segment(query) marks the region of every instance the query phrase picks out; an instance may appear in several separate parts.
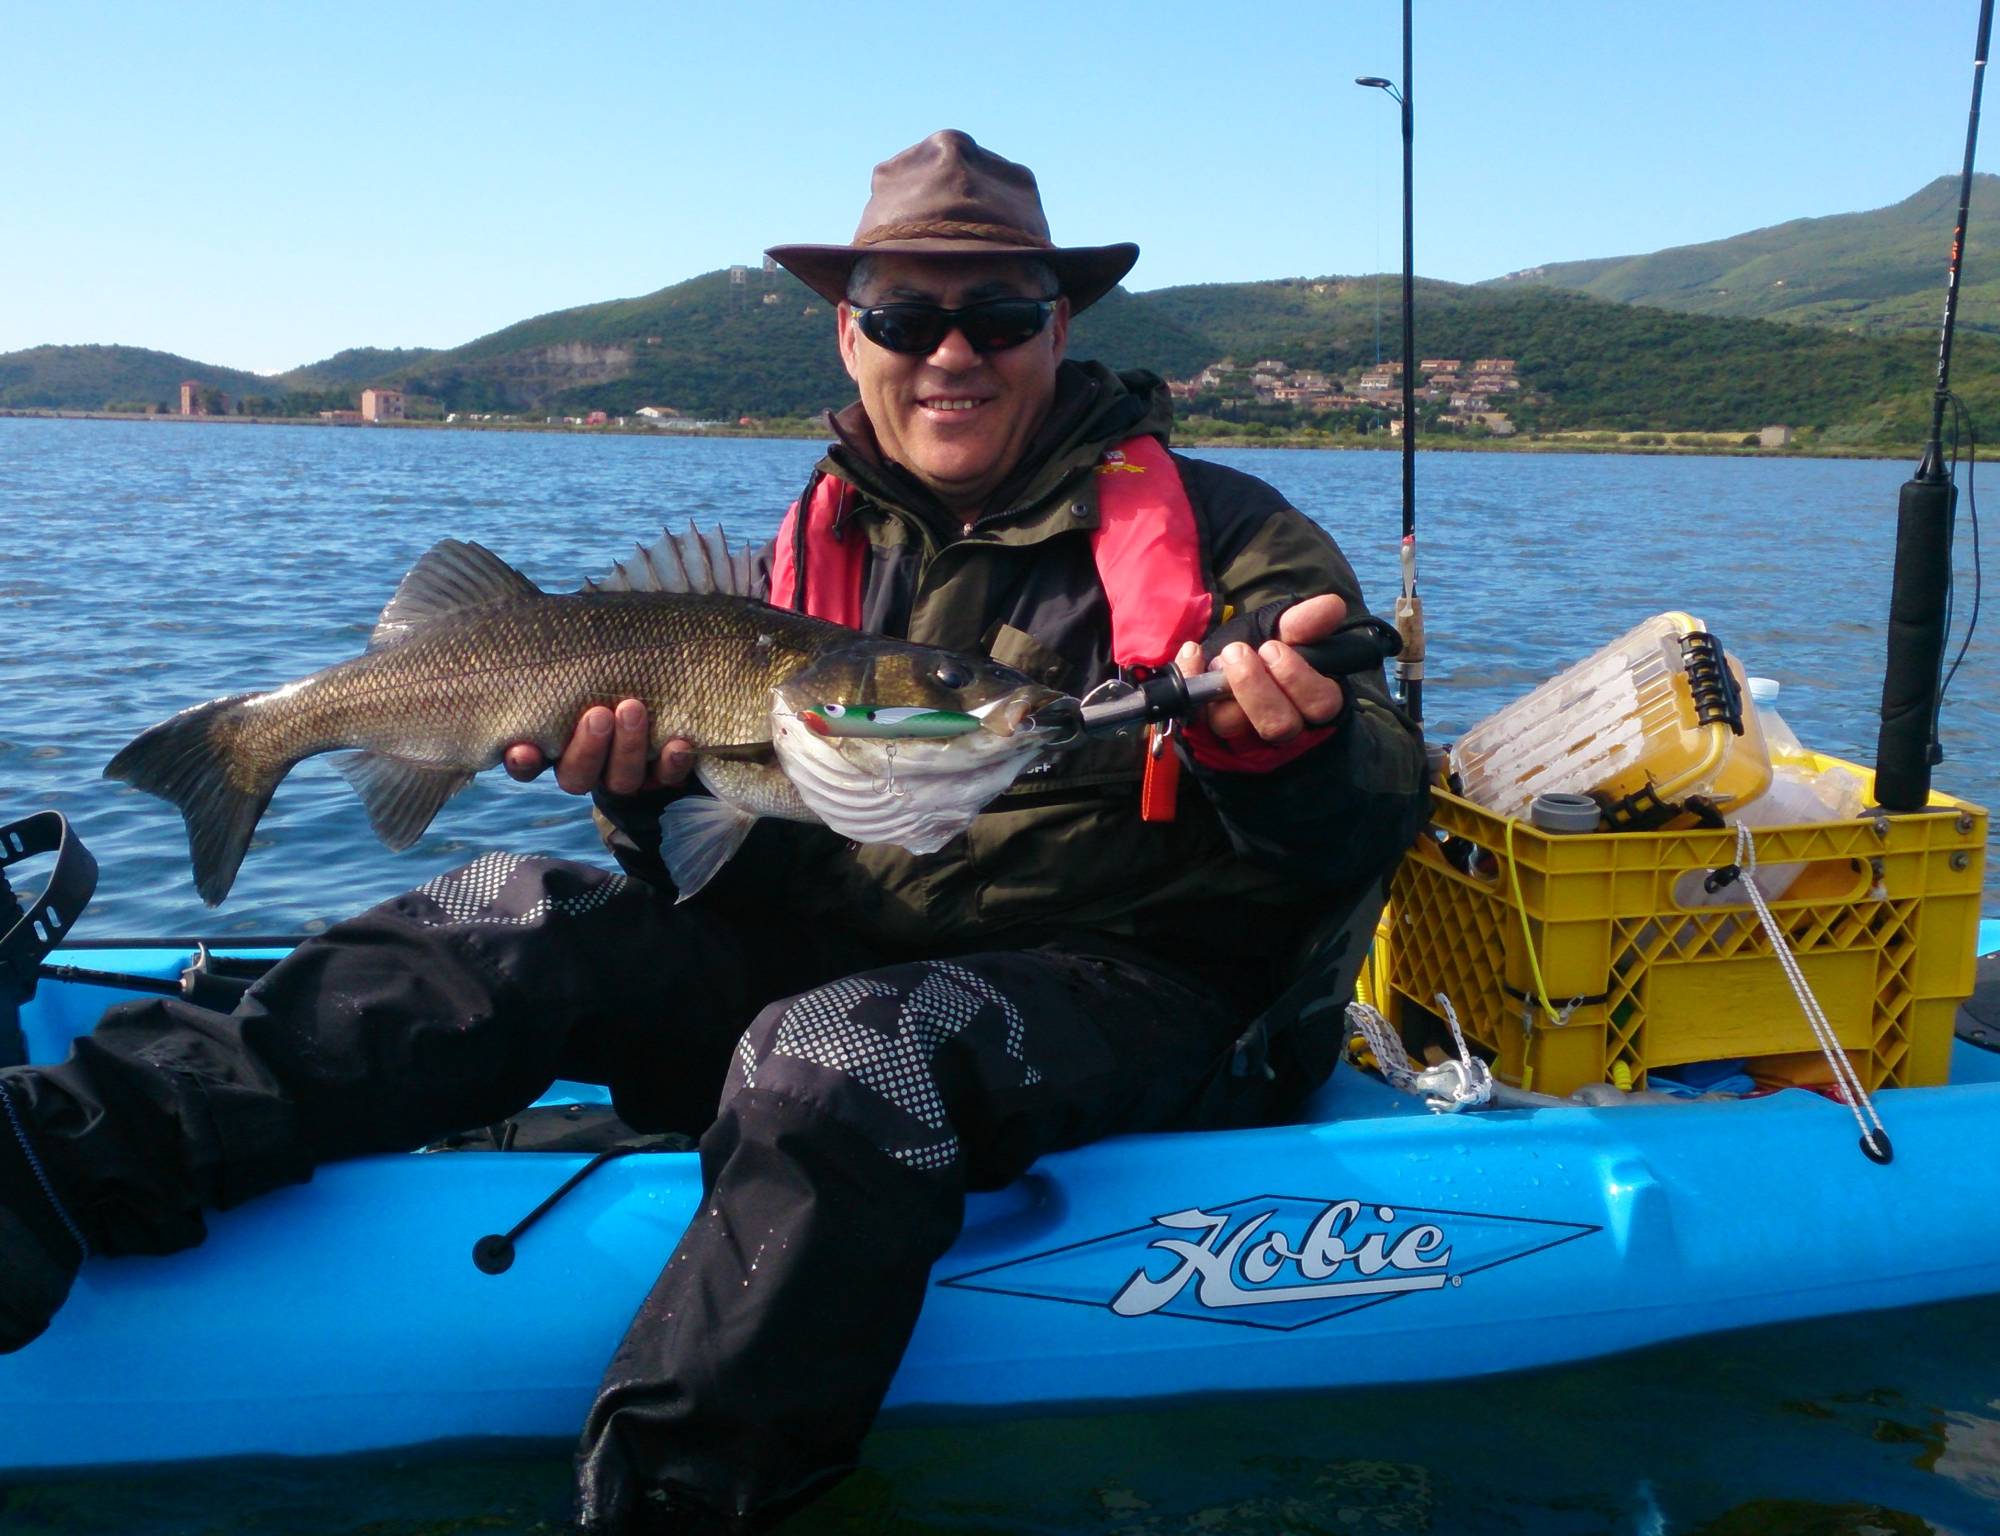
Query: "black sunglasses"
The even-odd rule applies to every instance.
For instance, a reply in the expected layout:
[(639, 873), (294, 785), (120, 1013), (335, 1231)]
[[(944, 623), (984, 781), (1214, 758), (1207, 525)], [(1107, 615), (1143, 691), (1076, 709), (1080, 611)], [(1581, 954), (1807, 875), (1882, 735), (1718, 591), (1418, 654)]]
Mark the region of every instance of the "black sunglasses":
[(893, 303), (852, 309), (853, 319), (865, 338), (891, 352), (909, 356), (925, 356), (934, 351), (954, 329), (959, 330), (976, 353), (984, 355), (1021, 346), (1045, 330), (1053, 311), (1053, 300), (1007, 296), (952, 309), (921, 303)]

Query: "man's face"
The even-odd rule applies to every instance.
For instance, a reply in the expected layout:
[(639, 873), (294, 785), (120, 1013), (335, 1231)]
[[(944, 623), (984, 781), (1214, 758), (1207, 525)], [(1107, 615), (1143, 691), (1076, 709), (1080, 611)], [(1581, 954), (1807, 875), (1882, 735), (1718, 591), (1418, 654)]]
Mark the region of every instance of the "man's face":
[[(846, 303), (837, 310), (841, 354), (885, 455), (914, 475), (950, 509), (975, 513), (1018, 463), (1053, 401), (1057, 366), (1063, 357), (1069, 313), (1067, 300), (1057, 300), (1049, 326), (1023, 345), (982, 355), (974, 351), (961, 331), (954, 328), (926, 357), (893, 353), (862, 336)], [(954, 310), (984, 300), (1011, 297), (1048, 298), (1046, 281), (1036, 281), (1021, 262), (1001, 257), (989, 262), (942, 262), (885, 254), (870, 259), (863, 288), (853, 296), (862, 305), (923, 302)]]

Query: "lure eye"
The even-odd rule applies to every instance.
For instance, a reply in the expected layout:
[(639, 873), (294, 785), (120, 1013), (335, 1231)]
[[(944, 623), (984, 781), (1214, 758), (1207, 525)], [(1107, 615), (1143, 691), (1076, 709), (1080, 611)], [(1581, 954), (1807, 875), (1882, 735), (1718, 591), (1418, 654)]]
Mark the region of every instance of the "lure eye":
[(945, 688), (952, 690), (963, 689), (972, 683), (973, 677), (969, 668), (956, 661), (948, 660), (938, 664), (933, 673), (934, 679)]

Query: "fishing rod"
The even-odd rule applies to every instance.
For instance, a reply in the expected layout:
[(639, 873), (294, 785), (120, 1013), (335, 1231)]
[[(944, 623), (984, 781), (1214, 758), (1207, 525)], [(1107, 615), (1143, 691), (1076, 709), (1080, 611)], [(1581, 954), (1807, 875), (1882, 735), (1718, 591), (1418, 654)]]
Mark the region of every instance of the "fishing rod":
[(1403, 0), (1401, 85), (1378, 76), (1356, 77), (1356, 85), (1382, 90), (1399, 104), (1403, 153), (1402, 453), (1402, 533), (1399, 547), (1402, 587), (1394, 606), (1395, 624), (1401, 638), (1401, 651), (1391, 661), (1391, 675), (1397, 697), (1412, 720), (1421, 723), (1425, 646), (1423, 607), (1417, 588), (1415, 517), (1415, 460), (1417, 427), (1415, 397), (1413, 214), (1412, 0)]
[[(1078, 745), (1090, 738), (1115, 735), (1149, 724), (1185, 720), (1206, 705), (1232, 696), (1226, 675), (1212, 670), (1185, 674), (1170, 662), (1133, 684), (1114, 680), (1081, 699), (1063, 697), (1043, 706), (1024, 724), (1051, 734), (1050, 747), (1056, 749)], [(1371, 615), (1350, 621), (1328, 638), (1296, 646), (1301, 658), (1318, 673), (1338, 678), (1372, 671), (1398, 656), (1403, 643), (1396, 627)], [(1273, 634), (1281, 601), (1258, 613)]]
[(1991, 34), (1993, 0), (1982, 0), (1957, 216), (1951, 247), (1930, 434), (1916, 473), (1901, 489), (1876, 768), (1876, 799), (1883, 809), (1914, 812), (1928, 804), (1932, 767), (1943, 758), (1938, 733), (1942, 662), (1950, 608), (1951, 564), (1957, 488), (1946, 469), (1942, 444), (1944, 415), (1950, 400), (1949, 367), (1973, 178), (1983, 75)]

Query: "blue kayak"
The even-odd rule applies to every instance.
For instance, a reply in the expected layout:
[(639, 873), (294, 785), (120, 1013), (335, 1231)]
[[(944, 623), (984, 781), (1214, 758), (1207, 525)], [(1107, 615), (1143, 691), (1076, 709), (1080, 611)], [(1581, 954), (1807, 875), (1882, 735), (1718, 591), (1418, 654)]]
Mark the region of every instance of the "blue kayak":
[[(1720, 1330), (2000, 1291), (2000, 1163), (1981, 1153), (2000, 1118), (2000, 1057), (1958, 1042), (1949, 1086), (1887, 1089), (1877, 1099), (1897, 1153), (1887, 1167), (1863, 1159), (1848, 1108), (1804, 1089), (1733, 1101), (1525, 1108), (1438, 1116), (1373, 1075), (1343, 1066), (1296, 1126), (1127, 1138), (1048, 1158), (1006, 1191), (972, 1199), (963, 1237), (935, 1272), (921, 1321), (889, 1399), (892, 1410), (1025, 1410), (1435, 1380), (1571, 1362)], [(586, 1161), (570, 1153), (456, 1152), (369, 1158), (325, 1167), (312, 1182), (211, 1217), (208, 1242), (172, 1259), (92, 1260), (48, 1334), (0, 1363), (0, 1471), (254, 1455), (334, 1455), (477, 1437), (571, 1438), (581, 1426), (602, 1366), (675, 1243), (699, 1192), (691, 1153), (642, 1153), (604, 1164), (525, 1234), (504, 1273), (484, 1273), (471, 1256), (480, 1237), (509, 1230)], [(22, 1016), (33, 1059), (55, 1060), (117, 995), (101, 987), (45, 982)], [(173, 977), (189, 957), (174, 950), (94, 953), (103, 968)], [(2000, 923), (1986, 922), (1979, 949), (2000, 949)]]

